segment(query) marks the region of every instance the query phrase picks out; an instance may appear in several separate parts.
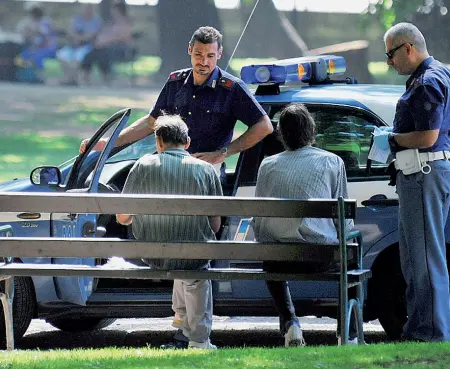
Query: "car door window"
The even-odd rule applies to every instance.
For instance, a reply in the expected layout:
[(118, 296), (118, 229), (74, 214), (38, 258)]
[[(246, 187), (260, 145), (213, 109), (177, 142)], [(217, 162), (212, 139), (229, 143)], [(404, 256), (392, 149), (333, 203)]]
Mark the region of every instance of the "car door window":
[[(100, 173), (103, 167), (97, 168), (99, 159), (100, 159), (102, 152), (95, 150), (92, 148), (79, 156), (77, 158), (74, 163), (70, 172), (65, 181), (65, 186), (67, 190), (69, 190), (86, 187), (86, 185), (91, 185), (91, 181), (86, 181), (89, 175), (92, 177), (98, 170)], [(124, 118), (124, 112), (117, 112), (97, 131), (93, 138), (97, 142), (101, 139), (108, 139), (116, 132), (119, 125), (128, 120), (128, 116)]]
[[(376, 126), (384, 125), (376, 117), (358, 109), (346, 107), (327, 106), (319, 105), (309, 105), (308, 109), (313, 117), (316, 124), (316, 141), (314, 146), (332, 152), (341, 157), (344, 162), (346, 169), (348, 178), (366, 177), (370, 172), (373, 175), (385, 175), (386, 164), (369, 161), (368, 156), (372, 140), (372, 133)], [(280, 114), (283, 106), (279, 106), (272, 110), (271, 120), (277, 127)], [(276, 153), (271, 151), (277, 151), (269, 148), (266, 156)]]

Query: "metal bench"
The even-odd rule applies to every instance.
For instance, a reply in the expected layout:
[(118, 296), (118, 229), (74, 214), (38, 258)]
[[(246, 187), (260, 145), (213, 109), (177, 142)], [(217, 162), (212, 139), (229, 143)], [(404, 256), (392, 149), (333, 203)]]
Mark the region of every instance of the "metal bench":
[[(28, 238), (10, 237), (0, 238), (0, 257), (4, 259), (0, 266), (0, 280), (5, 280), (5, 290), (0, 295), (5, 313), (7, 349), (11, 351), (14, 347), (12, 316), (12, 303), (14, 292), (14, 276), (88, 276), (106, 278), (156, 279), (265, 280), (307, 280), (334, 281), (339, 284), (338, 336), (340, 344), (348, 343), (350, 323), (355, 325), (359, 343), (363, 343), (362, 310), (364, 299), (364, 283), (371, 275), (371, 271), (362, 269), (362, 239), (359, 231), (345, 232), (345, 219), (354, 219), (356, 215), (356, 200), (334, 200), (299, 200), (252, 198), (137, 195), (94, 195), (75, 193), (54, 194), (46, 193), (0, 193), (0, 211), (24, 211), (86, 213), (120, 213), (141, 214), (249, 216), (298, 217), (333, 218), (338, 220), (339, 243), (330, 245), (221, 241), (199, 242), (166, 242), (162, 243), (102, 238)], [(173, 270), (154, 270), (144, 267), (133, 267), (121, 269), (104, 266), (91, 266), (56, 264), (25, 264), (16, 261), (23, 257), (87, 257), (106, 258), (118, 256), (129, 259), (150, 258), (167, 259), (185, 259), (309, 261), (337, 262), (337, 271), (312, 274), (266, 272), (258, 269), (212, 268), (203, 271)], [(354, 298), (349, 299), (349, 288), (355, 288)]]

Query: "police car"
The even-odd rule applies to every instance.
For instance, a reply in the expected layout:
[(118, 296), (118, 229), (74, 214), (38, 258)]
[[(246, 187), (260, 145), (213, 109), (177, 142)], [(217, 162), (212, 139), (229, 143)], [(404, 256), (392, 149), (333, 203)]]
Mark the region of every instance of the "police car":
[[(351, 78), (336, 80), (336, 76), (345, 73), (345, 60), (340, 57), (325, 57), (291, 59), (263, 65), (250, 65), (243, 68), (241, 74), (243, 80), (256, 88), (255, 95), (276, 127), (281, 109), (290, 102), (305, 103), (317, 123), (316, 146), (335, 153), (342, 157), (346, 166), (350, 197), (358, 200), (357, 226), (364, 235), (364, 264), (374, 272), (368, 286), (364, 320), (379, 319), (390, 338), (398, 338), (406, 318), (404, 299), (405, 286), (399, 266), (397, 216), (398, 201), (393, 187), (388, 186), (387, 165), (369, 160), (372, 133), (375, 127), (392, 125), (397, 100), (404, 90), (402, 86), (372, 85), (358, 85)], [(53, 326), (66, 331), (93, 330), (108, 326), (117, 318), (170, 316), (172, 282), (156, 280), (124, 280), (83, 278), (17, 277), (14, 305), (14, 319), (16, 338), (23, 336), (32, 318), (44, 318)], [(67, 191), (102, 192), (118, 192), (122, 189), (128, 173), (136, 160), (144, 154), (156, 151), (153, 134), (131, 145), (113, 147), (117, 136), (128, 120), (131, 111), (126, 109), (115, 114), (103, 124), (93, 137), (84, 153), (56, 167), (40, 167), (33, 170), (29, 179), (11, 181), (0, 185), (0, 191), (32, 191), (63, 192)], [(0, 213), (0, 223), (5, 235), (52, 237), (66, 237), (100, 236), (128, 238), (132, 237), (129, 227), (118, 225), (112, 215), (23, 213)], [(218, 315), (277, 315), (263, 281), (218, 281), (213, 283), (214, 312)], [(235, 167), (227, 169), (223, 184), (224, 194), (238, 196), (253, 196), (259, 166), (264, 157), (280, 152), (284, 149), (274, 133), (252, 148), (240, 154)], [(326, 282), (291, 282), (291, 292), (299, 315), (337, 316), (337, 287)], [(251, 239), (253, 235), (249, 222), (233, 217), (228, 219), (220, 233), (220, 239)], [(261, 267), (258, 262), (232, 260), (215, 262), (217, 267)], [(52, 259), (54, 263), (100, 264), (108, 261), (89, 259)], [(111, 137), (102, 153), (93, 150), (94, 144), (103, 137)], [(35, 258), (23, 262), (50, 262), (50, 260)], [(4, 323), (0, 319), (0, 337), (3, 337)], [(107, 234), (101, 234), (102, 226)]]

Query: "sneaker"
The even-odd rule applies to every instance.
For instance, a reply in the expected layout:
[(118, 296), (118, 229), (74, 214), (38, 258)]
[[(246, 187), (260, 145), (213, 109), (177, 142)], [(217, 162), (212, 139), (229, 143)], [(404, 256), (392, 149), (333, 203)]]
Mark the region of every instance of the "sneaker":
[(293, 347), (304, 346), (306, 345), (299, 322), (296, 320), (292, 320), (286, 324), (286, 327), (288, 327), (287, 333), (285, 335), (285, 347)]
[(161, 349), (187, 349), (189, 345), (190, 344), (186, 341), (184, 341), (175, 339), (170, 343), (161, 345), (160, 348)]
[[(348, 339), (347, 345), (357, 345), (359, 344), (358, 339), (356, 336), (354, 339)], [(343, 344), (341, 343), (342, 341), (340, 337), (338, 337), (338, 345), (339, 345)], [(365, 341), (363, 344), (366, 345)]]
[(189, 348), (202, 349), (212, 350), (216, 350), (218, 348), (210, 342), (209, 338), (207, 341), (203, 342), (202, 343), (193, 341), (189, 341)]

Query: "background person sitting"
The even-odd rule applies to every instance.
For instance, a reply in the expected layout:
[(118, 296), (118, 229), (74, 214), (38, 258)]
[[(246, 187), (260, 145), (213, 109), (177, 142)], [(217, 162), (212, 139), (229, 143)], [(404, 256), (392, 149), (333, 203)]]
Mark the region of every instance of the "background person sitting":
[(44, 16), (44, 11), (39, 3), (27, 3), (26, 8), (29, 12), (28, 16), (19, 23), (18, 30), (23, 38), (24, 44), (24, 48), (21, 54), (21, 57), (25, 65), (30, 65), (35, 69), (38, 79), (43, 80), (44, 61), (48, 58), (54, 58), (56, 53), (57, 46), (57, 42), (51, 22), (50, 18)]
[(111, 20), (104, 25), (96, 38), (93, 51), (89, 52), (81, 64), (81, 67), (84, 72), (85, 82), (90, 83), (90, 75), (93, 65), (97, 64), (105, 83), (109, 83), (111, 70), (113, 63), (125, 59), (126, 54), (130, 51), (133, 43), (132, 34), (132, 24), (127, 14), (126, 3), (114, 3), (111, 7)]
[(62, 66), (65, 78), (61, 82), (61, 84), (70, 85), (77, 85), (78, 81), (77, 76), (80, 64), (86, 56), (93, 48), (93, 43), (102, 26), (102, 19), (95, 14), (94, 6), (91, 4), (84, 4), (80, 15), (75, 16), (72, 20), (68, 32), (68, 36), (70, 44), (59, 50), (56, 55)]

